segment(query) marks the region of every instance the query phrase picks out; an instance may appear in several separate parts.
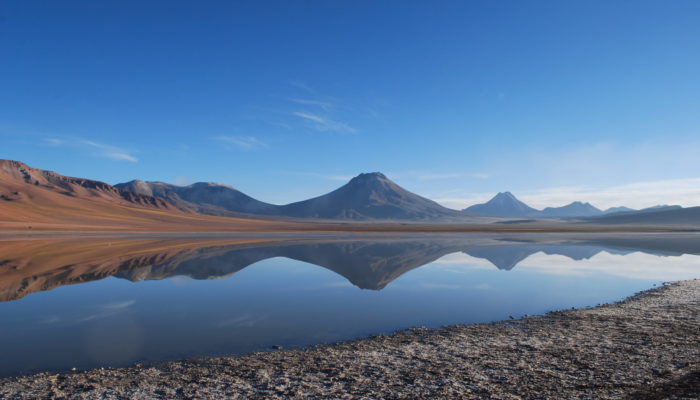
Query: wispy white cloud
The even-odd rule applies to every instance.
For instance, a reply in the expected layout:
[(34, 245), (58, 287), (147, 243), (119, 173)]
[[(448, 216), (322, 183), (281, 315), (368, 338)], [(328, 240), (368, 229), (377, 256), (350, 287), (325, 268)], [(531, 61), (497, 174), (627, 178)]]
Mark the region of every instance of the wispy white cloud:
[(344, 122), (337, 121), (325, 116), (308, 112), (298, 111), (291, 114), (311, 123), (316, 130), (325, 132), (329, 131), (331, 132), (352, 133), (356, 132), (356, 130)]
[(309, 93), (315, 93), (315, 90), (310, 86), (304, 82), (297, 80), (293, 80), (288, 82), (288, 84), (292, 86), (303, 90)]
[(130, 154), (125, 150), (118, 147), (113, 146), (100, 143), (90, 140), (79, 139), (77, 143), (96, 149), (100, 151), (96, 154), (101, 157), (119, 161), (124, 161), (136, 163), (138, 160), (137, 158)]
[(110, 159), (121, 161), (126, 161), (135, 163), (138, 162), (138, 159), (126, 153), (111, 152), (107, 152), (103, 154), (103, 156)]
[(243, 149), (249, 150), (253, 148), (260, 147), (269, 147), (266, 143), (260, 140), (255, 137), (249, 136), (217, 136), (216, 139), (223, 142), (236, 146)]
[(584, 186), (576, 187), (563, 187), (547, 188), (522, 194), (521, 198), (535, 207), (544, 207), (554, 204), (566, 204), (577, 200), (590, 202), (598, 207), (605, 208), (623, 205), (635, 208), (643, 208), (661, 204), (678, 204), (686, 206), (700, 206), (700, 178), (687, 178), (633, 183), (601, 188)]
[(118, 147), (80, 138), (68, 137), (64, 138), (46, 137), (41, 139), (45, 145), (56, 147), (70, 147), (89, 148), (96, 152), (94, 155), (101, 157), (118, 161), (125, 161), (134, 163), (138, 162), (138, 159), (126, 150)]
[(311, 172), (301, 172), (285, 171), (286, 174), (291, 175), (308, 177), (336, 181), (341, 181), (346, 182), (350, 180), (354, 177), (353, 175), (331, 174), (327, 174)]
[(483, 172), (440, 172), (418, 171), (408, 171), (410, 172), (388, 173), (391, 178), (398, 179), (402, 178), (415, 179), (419, 181), (427, 181), (444, 180), (470, 178), (475, 179), (487, 179), (491, 177), (491, 174)]
[(50, 146), (60, 146), (64, 144), (65, 142), (64, 140), (53, 138), (45, 138), (43, 139), (45, 143), (46, 144)]
[(335, 104), (328, 101), (316, 100), (312, 99), (292, 98), (291, 101), (298, 104), (318, 107), (326, 111), (336, 108)]

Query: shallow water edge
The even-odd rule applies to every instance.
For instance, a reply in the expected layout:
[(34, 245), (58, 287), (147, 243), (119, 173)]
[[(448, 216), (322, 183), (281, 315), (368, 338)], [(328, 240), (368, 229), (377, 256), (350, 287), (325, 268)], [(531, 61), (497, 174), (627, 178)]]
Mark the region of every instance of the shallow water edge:
[(286, 398), (483, 398), (543, 397), (548, 398), (646, 398), (659, 395), (690, 399), (699, 396), (700, 345), (700, 279), (672, 283), (637, 294), (617, 303), (588, 309), (558, 311), (542, 316), (482, 324), (450, 326), (437, 329), (420, 328), (301, 350), (272, 351), (233, 357), (202, 358), (154, 365), (112, 369), (97, 369), (71, 374), (42, 374), (0, 379), (0, 397), (21, 399), (42, 397), (61, 398), (199, 398), (203, 397)]

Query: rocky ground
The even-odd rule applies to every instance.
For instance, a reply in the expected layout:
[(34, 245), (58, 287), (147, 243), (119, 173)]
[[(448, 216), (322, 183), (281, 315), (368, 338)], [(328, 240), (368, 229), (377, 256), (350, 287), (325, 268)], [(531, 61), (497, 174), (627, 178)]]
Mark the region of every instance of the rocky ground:
[(70, 374), (43, 374), (0, 379), (0, 399), (56, 398), (61, 399), (204, 399), (215, 398), (252, 399), (356, 399), (700, 399), (700, 279), (668, 284), (660, 288), (641, 293), (622, 302), (590, 309), (553, 312), (545, 316), (493, 323), (446, 327), (441, 329), (416, 329), (299, 351), (276, 351), (236, 357), (211, 358), (117, 369), (100, 369)]

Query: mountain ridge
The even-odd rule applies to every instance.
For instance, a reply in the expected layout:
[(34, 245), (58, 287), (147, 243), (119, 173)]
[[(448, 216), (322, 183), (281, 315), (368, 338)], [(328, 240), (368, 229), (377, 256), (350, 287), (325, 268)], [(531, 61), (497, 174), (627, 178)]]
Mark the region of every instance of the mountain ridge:
[(242, 214), (275, 215), (278, 206), (262, 202), (247, 195), (231, 186), (210, 182), (198, 182), (183, 187), (162, 182), (149, 182), (138, 180), (133, 180), (128, 182), (116, 184), (116, 187), (165, 199), (181, 208), (204, 214), (222, 216), (235, 216)]
[[(434, 201), (406, 190), (379, 172), (362, 173), (331, 192), (309, 199), (284, 205), (276, 205), (260, 201), (231, 186), (208, 182), (199, 182), (186, 186), (178, 186), (162, 182), (149, 182), (134, 180), (112, 186), (101, 181), (64, 176), (57, 173), (33, 168), (19, 161), (0, 160), (0, 225), (9, 226), (22, 225), (24, 220), (42, 223), (62, 223), (87, 220), (100, 220), (101, 225), (121, 225), (121, 221), (161, 222), (172, 226), (181, 214), (225, 217), (268, 224), (274, 221), (282, 223), (292, 222), (296, 219), (354, 221), (407, 221), (435, 223), (452, 222), (472, 222), (489, 223), (495, 220), (482, 217), (509, 218), (548, 218), (586, 220), (591, 218), (610, 216), (599, 221), (624, 221), (624, 216), (654, 214), (661, 212), (686, 210), (679, 206), (658, 206), (641, 210), (634, 210), (624, 207), (616, 207), (603, 211), (588, 203), (577, 201), (561, 207), (548, 207), (541, 211), (531, 207), (518, 199), (510, 192), (500, 192), (486, 203), (473, 205), (461, 211), (450, 209)], [(691, 215), (691, 221), (695, 221), (692, 211), (659, 215)], [(206, 220), (226, 226), (230, 220)], [(143, 214), (148, 210), (161, 212), (165, 214)], [(679, 216), (672, 220), (687, 224)], [(174, 215), (172, 221), (166, 214)], [(206, 219), (196, 218), (201, 222)]]

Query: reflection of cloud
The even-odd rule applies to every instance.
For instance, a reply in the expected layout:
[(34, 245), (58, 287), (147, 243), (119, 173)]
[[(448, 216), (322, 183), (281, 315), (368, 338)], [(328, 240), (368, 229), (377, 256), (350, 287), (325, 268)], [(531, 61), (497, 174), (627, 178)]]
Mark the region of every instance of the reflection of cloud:
[(82, 318), (78, 318), (78, 322), (84, 322), (107, 317), (111, 316), (124, 311), (136, 303), (135, 300), (127, 300), (125, 301), (108, 303), (96, 306), (97, 311)]
[(47, 317), (39, 322), (41, 323), (46, 324), (51, 324), (56, 323), (61, 321), (61, 319), (57, 316), (54, 315)]
[(700, 277), (700, 256), (687, 254), (680, 256), (663, 257), (639, 252), (625, 255), (619, 255), (602, 252), (591, 258), (578, 261), (573, 261), (561, 255), (547, 255), (543, 253), (536, 253), (521, 262), (517, 268), (552, 275), (582, 275), (605, 274), (633, 279), (666, 281), (694, 279)]
[[(540, 252), (531, 255), (517, 264), (514, 271), (520, 272), (532, 272), (553, 275), (575, 275), (579, 276), (599, 274), (604, 274), (634, 279), (666, 281), (700, 278), (700, 256), (687, 254), (680, 256), (660, 256), (641, 252), (637, 252), (625, 255), (612, 254), (604, 250), (590, 258), (576, 261), (562, 255), (550, 255)], [(495, 266), (485, 259), (476, 258), (464, 253), (453, 253), (443, 257), (428, 266), (445, 272), (456, 273), (465, 273), (471, 270), (495, 270)]]
[(215, 324), (215, 326), (220, 327), (252, 327), (268, 318), (266, 315), (258, 316), (254, 316), (249, 314), (245, 314), (240, 316), (226, 319), (220, 321)]
[(100, 308), (107, 310), (119, 310), (127, 308), (135, 304), (135, 300), (127, 300), (127, 301), (108, 303), (100, 306)]
[[(405, 289), (415, 289), (413, 288), (432, 290), (471, 290), (475, 289), (480, 290), (489, 290), (493, 287), (485, 283), (477, 284), (475, 285), (470, 283), (468, 284), (446, 283), (434, 282), (418, 282), (414, 287), (404, 284), (402, 287)], [(395, 284), (393, 288), (396, 288)]]
[(430, 282), (423, 282), (419, 284), (420, 287), (428, 289), (451, 289), (449, 290), (462, 289), (466, 287), (464, 285), (450, 284), (446, 284)]

